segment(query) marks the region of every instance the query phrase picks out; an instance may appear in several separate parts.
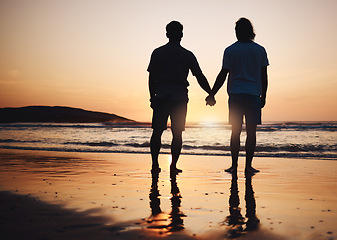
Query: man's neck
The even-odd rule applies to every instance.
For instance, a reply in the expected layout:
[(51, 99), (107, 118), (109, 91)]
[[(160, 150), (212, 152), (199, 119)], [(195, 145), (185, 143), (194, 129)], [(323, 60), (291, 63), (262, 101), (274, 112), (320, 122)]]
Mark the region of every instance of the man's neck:
[(169, 44), (176, 45), (180, 45), (180, 40), (169, 40)]

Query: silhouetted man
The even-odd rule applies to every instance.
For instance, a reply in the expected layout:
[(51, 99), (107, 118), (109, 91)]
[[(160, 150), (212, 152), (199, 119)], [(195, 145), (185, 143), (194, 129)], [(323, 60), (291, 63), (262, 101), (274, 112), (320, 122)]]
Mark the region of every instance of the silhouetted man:
[(182, 144), (182, 133), (185, 128), (186, 117), (188, 98), (188, 88), (189, 84), (187, 78), (190, 69), (196, 78), (199, 84), (208, 94), (211, 90), (207, 80), (203, 74), (200, 68), (196, 58), (193, 53), (187, 50), (179, 44), (183, 36), (183, 27), (178, 21), (172, 21), (166, 27), (166, 36), (170, 39), (168, 43), (154, 50), (148, 67), (149, 77), (149, 87), (151, 106), (153, 110), (152, 126), (153, 130), (150, 142), (152, 161), (152, 172), (160, 172), (158, 161), (158, 157), (161, 146), (161, 137), (163, 132), (167, 127), (168, 116), (171, 120), (171, 130), (173, 136), (171, 146), (172, 162), (170, 168), (171, 173), (177, 173), (182, 171), (176, 165), (181, 152)]
[(235, 31), (238, 41), (225, 49), (222, 68), (216, 79), (211, 93), (206, 99), (207, 103), (211, 106), (215, 104), (215, 95), (225, 82), (228, 72), (229, 74), (227, 88), (229, 96), (229, 122), (232, 126), (232, 131), (230, 144), (231, 148), (232, 166), (224, 171), (232, 173), (237, 171), (238, 160), (238, 156), (240, 148), (240, 135), (242, 130), (243, 116), (245, 116), (247, 138), (245, 147), (246, 153), (246, 165), (245, 172), (252, 174), (260, 171), (252, 167), (252, 160), (254, 155), (256, 143), (256, 129), (258, 124), (261, 124), (261, 109), (265, 104), (268, 80), (267, 75), (267, 67), (269, 64), (266, 51), (263, 47), (254, 42), (255, 35), (253, 27), (250, 21), (245, 18), (241, 18), (236, 23)]

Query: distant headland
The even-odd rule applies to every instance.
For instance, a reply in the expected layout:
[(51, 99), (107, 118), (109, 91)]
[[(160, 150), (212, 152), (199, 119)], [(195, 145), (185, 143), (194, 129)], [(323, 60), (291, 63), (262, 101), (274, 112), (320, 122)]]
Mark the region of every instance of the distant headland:
[(86, 110), (78, 108), (67, 107), (61, 106), (25, 106), (27, 107), (11, 108), (0, 108), (0, 123), (38, 122), (43, 123), (43, 122), (50, 123), (99, 123), (103, 122), (116, 123), (123, 123), (136, 124), (137, 122), (133, 120), (113, 114), (101, 112), (91, 111)]

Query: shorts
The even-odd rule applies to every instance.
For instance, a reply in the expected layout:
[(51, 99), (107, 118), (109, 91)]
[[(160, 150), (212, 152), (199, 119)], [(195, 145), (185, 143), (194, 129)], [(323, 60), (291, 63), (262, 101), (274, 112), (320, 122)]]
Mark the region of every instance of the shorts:
[(151, 106), (153, 109), (152, 128), (158, 130), (167, 130), (167, 124), (168, 118), (170, 115), (171, 125), (171, 131), (184, 131), (186, 122), (187, 105), (187, 101), (176, 100), (168, 99), (156, 99), (152, 102)]
[(229, 102), (229, 123), (233, 125), (234, 124), (241, 124), (242, 126), (243, 120), (243, 116), (245, 116), (245, 119), (246, 125), (256, 125), (261, 124), (261, 100), (260, 96), (251, 95), (247, 94), (230, 94), (228, 104)]

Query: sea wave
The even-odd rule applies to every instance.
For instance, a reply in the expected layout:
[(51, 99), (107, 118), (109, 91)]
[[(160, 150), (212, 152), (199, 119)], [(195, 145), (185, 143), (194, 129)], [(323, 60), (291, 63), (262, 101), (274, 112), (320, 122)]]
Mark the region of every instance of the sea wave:
[(302, 131), (315, 130), (332, 131), (336, 131), (337, 129), (337, 122), (287, 122), (283, 123), (279, 123), (260, 125), (257, 129), (261, 131), (266, 130), (266, 131), (273, 130), (275, 131), (280, 130), (289, 130)]
[[(95, 153), (124, 153), (145, 154), (149, 154), (149, 151), (140, 151), (136, 149), (131, 150), (131, 149), (126, 150), (120, 149), (82, 149), (72, 148), (52, 147), (48, 147), (16, 146), (0, 146), (0, 149), (30, 150), (46, 151), (65, 152), (72, 152)], [(311, 159), (332, 160), (337, 160), (337, 154), (330, 152), (323, 153), (307, 152), (296, 152), (298, 153), (292, 152), (293, 153), (285, 152), (256, 152), (255, 155), (257, 157), (264, 157), (287, 158)], [(188, 155), (211, 156), (230, 156), (230, 152), (214, 152), (210, 151), (204, 152), (188, 152), (186, 151), (181, 153), (181, 155)], [(167, 148), (163, 148), (167, 150), (160, 151), (163, 154), (170, 154)], [(244, 153), (240, 152), (239, 156), (244, 156)]]
[[(335, 144), (326, 145), (320, 144), (287, 144), (279, 145), (273, 144), (267, 145), (269, 144), (261, 145), (257, 144), (255, 152), (316, 152), (337, 151), (337, 145)], [(150, 146), (149, 140), (142, 143), (118, 143), (115, 141), (111, 142), (101, 141), (103, 142), (96, 141), (92, 142), (68, 142), (64, 144), (72, 144), (88, 146), (108, 147), (117, 146), (124, 146), (132, 148), (149, 148)], [(183, 144), (183, 149), (188, 150), (222, 151), (230, 151), (230, 146), (220, 145), (221, 144), (209, 145), (195, 145)], [(160, 148), (168, 149), (170, 148), (170, 144), (162, 144)], [(244, 151), (244, 147), (242, 145), (240, 151)]]
[[(102, 124), (98, 123), (83, 124), (47, 123), (14, 123), (12, 124), (0, 124), (0, 148), (15, 149), (37, 150), (71, 152), (110, 152), (133, 153), (150, 153), (150, 145), (149, 140), (152, 132), (149, 125)], [(287, 122), (277, 123), (273, 122), (258, 126), (258, 140), (256, 148), (256, 156), (331, 159), (337, 160), (337, 122)], [(231, 127), (227, 124), (220, 124), (209, 126), (201, 126), (197, 124), (189, 124), (185, 130), (182, 154), (199, 155), (209, 155), (230, 156), (229, 140)], [(170, 145), (172, 138), (170, 131), (163, 132), (161, 153), (170, 153)], [(244, 146), (239, 153), (244, 154)]]
[(42, 141), (31, 140), (31, 141), (24, 140), (26, 141), (23, 140), (11, 139), (0, 139), (0, 144), (3, 143), (37, 143)]
[[(50, 146), (47, 144), (43, 146), (43, 141), (26, 141), (10, 139), (0, 140), (0, 148), (7, 149), (38, 150), (68, 152), (96, 152), (119, 153), (150, 153), (150, 143), (147, 141), (140, 143), (109, 141), (87, 141), (83, 142), (79, 141), (66, 142)], [(285, 157), (329, 159), (337, 160), (337, 144), (332, 144), (328, 145), (318, 144), (268, 144), (261, 145), (257, 144), (255, 154), (256, 156), (269, 157)], [(207, 155), (230, 156), (230, 146), (217, 144), (213, 145), (195, 145), (183, 144), (183, 149), (182, 154), (197, 155)], [(162, 153), (170, 153), (170, 144), (162, 144)], [(244, 155), (244, 148), (242, 145), (240, 152)]]
[[(91, 128), (95, 129), (118, 128), (118, 129), (125, 128), (151, 128), (151, 123), (142, 123), (136, 122), (134, 123), (80, 123), (76, 124), (72, 123), (4, 123), (0, 124), (0, 129), (6, 129), (41, 128), (67, 128), (82, 129)], [(281, 122), (277, 123), (266, 123), (258, 126), (256, 130), (262, 132), (275, 131), (285, 130), (302, 131), (314, 130), (331, 131), (337, 131), (337, 122)], [(209, 126), (202, 124), (191, 123), (187, 124), (186, 128), (215, 128), (226, 129), (230, 130), (231, 126), (226, 123), (216, 123)], [(243, 130), (245, 127), (243, 125)]]

